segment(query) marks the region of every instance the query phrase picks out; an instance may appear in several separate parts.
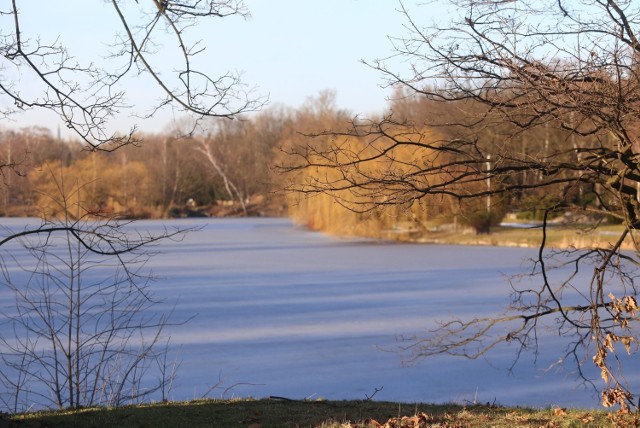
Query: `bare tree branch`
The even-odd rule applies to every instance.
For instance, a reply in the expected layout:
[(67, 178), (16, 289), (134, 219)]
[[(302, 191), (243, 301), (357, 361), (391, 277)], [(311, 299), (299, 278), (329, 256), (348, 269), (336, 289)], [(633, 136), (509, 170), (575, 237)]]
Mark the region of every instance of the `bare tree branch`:
[[(568, 343), (561, 361), (572, 361), (585, 382), (593, 383), (581, 366), (589, 358), (601, 374), (603, 405), (618, 405), (622, 411), (638, 410), (636, 396), (617, 361), (619, 353), (636, 353), (639, 338), (632, 325), (636, 321), (637, 303), (638, 249), (635, 233), (640, 227), (640, 59), (638, 39), (639, 7), (629, 0), (523, 2), (519, 1), (451, 1), (451, 22), (418, 23), (417, 13), (400, 4), (409, 34), (393, 40), (396, 56), (367, 63), (382, 74), (397, 91), (388, 114), (368, 121), (355, 117), (348, 129), (309, 132), (306, 138), (286, 149), (290, 159), (282, 167), (291, 177), (287, 190), (302, 196), (301, 205), (325, 194), (360, 220), (363, 213), (401, 220), (417, 214), (426, 222), (446, 223), (462, 217), (479, 232), (488, 232), (508, 210), (523, 211), (528, 204), (543, 215), (539, 251), (532, 263), (532, 278), (523, 288), (513, 285), (512, 304), (504, 314), (493, 317), (466, 317), (444, 322), (424, 337), (406, 337), (409, 361), (443, 353), (477, 359), (502, 343), (517, 343), (516, 362), (523, 350), (537, 351), (541, 326), (553, 326)], [(580, 223), (614, 219), (622, 225), (612, 243), (598, 248), (551, 250), (546, 240), (549, 214), (561, 212)], [(634, 253), (622, 251), (623, 245), (633, 245)]]

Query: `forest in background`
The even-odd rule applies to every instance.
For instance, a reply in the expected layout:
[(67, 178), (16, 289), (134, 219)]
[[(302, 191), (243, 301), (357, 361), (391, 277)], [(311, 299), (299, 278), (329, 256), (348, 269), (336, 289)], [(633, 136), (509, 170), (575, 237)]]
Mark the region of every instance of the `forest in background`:
[(156, 134), (136, 134), (142, 143), (123, 147), (114, 152), (92, 151), (78, 141), (57, 139), (49, 129), (35, 127), (18, 130), (0, 130), (0, 160), (13, 168), (3, 175), (4, 186), (0, 187), (0, 216), (43, 216), (48, 219), (59, 216), (66, 210), (61, 200), (66, 199), (69, 206), (79, 202), (83, 213), (66, 213), (80, 218), (83, 214), (116, 216), (124, 218), (167, 218), (179, 216), (238, 215), (285, 215), (283, 199), (272, 195), (273, 183), (271, 168), (278, 153), (278, 144), (291, 129), (292, 123), (290, 112), (272, 110), (250, 120), (212, 119), (202, 132), (190, 134), (177, 126), (172, 130)]
[[(421, 124), (426, 116), (433, 121), (434, 109), (443, 117), (456, 118), (462, 123), (483, 108), (468, 101), (464, 107), (453, 102), (434, 106), (431, 102), (398, 92), (385, 114), (367, 121), (353, 116), (335, 105), (335, 94), (326, 90), (297, 109), (273, 108), (239, 119), (212, 119), (200, 126), (197, 132), (189, 132), (192, 125), (185, 123), (158, 134), (138, 134), (141, 144), (124, 147), (114, 152), (90, 151), (78, 141), (60, 139), (44, 128), (4, 129), (0, 131), (0, 162), (12, 166), (12, 172), (4, 172), (4, 186), (0, 187), (0, 215), (54, 218), (68, 210), (64, 204), (82, 207), (83, 212), (65, 214), (79, 217), (86, 214), (115, 216), (123, 218), (165, 218), (191, 216), (289, 216), (310, 228), (344, 235), (383, 236), (390, 231), (407, 232), (415, 237), (435, 229), (468, 226), (480, 233), (486, 233), (503, 219), (507, 212), (517, 212), (522, 219), (535, 219), (536, 213), (556, 205), (560, 216), (564, 202), (585, 206), (598, 203), (588, 183), (579, 183), (570, 188), (558, 185), (559, 194), (548, 187), (537, 191), (518, 191), (462, 202), (444, 192), (397, 204), (393, 199), (393, 186), (372, 187), (356, 195), (348, 189), (333, 194), (298, 191), (300, 186), (328, 179), (341, 171), (323, 166), (298, 168), (298, 161), (305, 158), (311, 150), (333, 147), (349, 148), (347, 152), (369, 155), (392, 145), (392, 139), (398, 135), (417, 142), (442, 138), (455, 138), (456, 127), (429, 128)], [(487, 144), (508, 144), (514, 152), (555, 155), (565, 150), (568, 157), (576, 156), (574, 148), (588, 140), (550, 126), (513, 134), (511, 129), (488, 128), (478, 129), (477, 138)], [(433, 163), (436, 153), (424, 145), (404, 145), (389, 158), (355, 167), (370, 169), (373, 175), (379, 170), (394, 171), (400, 176)], [(540, 171), (525, 169), (511, 178), (515, 187), (522, 189), (543, 179)], [(457, 190), (475, 194), (485, 186), (488, 190), (506, 183), (477, 180), (456, 182)], [(464, 172), (441, 167), (427, 179), (445, 185), (448, 180)], [(387, 123), (389, 139), (366, 128)], [(509, 141), (500, 140), (510, 134)]]
[[(490, 233), (492, 227), (501, 223), (507, 214), (519, 221), (539, 221), (543, 219), (591, 224), (604, 221), (616, 223), (622, 220), (612, 208), (618, 203), (615, 195), (590, 180), (574, 180), (572, 168), (562, 169), (552, 165), (570, 165), (588, 161), (586, 152), (602, 143), (601, 136), (585, 133), (581, 135), (563, 127), (559, 118), (543, 126), (526, 128), (505, 120), (487, 124), (480, 119), (490, 114), (491, 106), (469, 99), (444, 102), (397, 89), (385, 115), (371, 119), (347, 118), (340, 112), (329, 108), (320, 108), (314, 113), (316, 132), (281, 148), (287, 154), (283, 161), (291, 215), (313, 229), (328, 230), (336, 234), (418, 239), (434, 231), (474, 230), (477, 234)], [(482, 153), (501, 153), (500, 157), (485, 157)], [(519, 162), (519, 166), (511, 167), (509, 162)], [(486, 160), (478, 163), (477, 155)], [(499, 173), (508, 167), (509, 173)]]

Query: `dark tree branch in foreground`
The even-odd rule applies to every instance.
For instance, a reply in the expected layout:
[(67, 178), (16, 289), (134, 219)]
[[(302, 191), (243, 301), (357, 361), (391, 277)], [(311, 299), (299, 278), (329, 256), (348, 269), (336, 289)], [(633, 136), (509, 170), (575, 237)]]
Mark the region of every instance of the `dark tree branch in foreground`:
[[(156, 235), (137, 233), (124, 222), (104, 216), (104, 195), (89, 195), (85, 178), (67, 178), (62, 158), (59, 175), (52, 172), (47, 181), (53, 188), (49, 203), (41, 204), (43, 224), (21, 231), (8, 231), (7, 237), (0, 237), (1, 288), (12, 293), (15, 305), (2, 307), (3, 328), (0, 334), (0, 401), (10, 411), (24, 411), (34, 406), (77, 408), (94, 405), (118, 405), (150, 400), (157, 392), (165, 400), (174, 372), (167, 357), (167, 341), (161, 336), (171, 314), (156, 311), (149, 285), (152, 278), (144, 267), (154, 245), (162, 240), (179, 238), (184, 231), (165, 231)], [(127, 134), (112, 130), (113, 121), (125, 113), (144, 120), (167, 108), (190, 115), (195, 125), (204, 118), (230, 119), (243, 112), (259, 109), (265, 102), (241, 81), (239, 74), (232, 71), (209, 73), (215, 52), (208, 52), (207, 64), (202, 66), (205, 47), (192, 37), (206, 24), (217, 19), (249, 16), (243, 0), (150, 0), (94, 2), (82, 20), (111, 25), (113, 33), (100, 40), (99, 25), (84, 35), (92, 48), (81, 52), (64, 43), (65, 29), (53, 16), (48, 16), (48, 28), (36, 28), (18, 0), (7, 0), (0, 5), (0, 115), (5, 118), (26, 110), (52, 111), (91, 151), (111, 151), (141, 142), (134, 126)], [(155, 91), (148, 96), (160, 100), (147, 105), (130, 106), (126, 91), (133, 79), (152, 81)], [(0, 171), (16, 168), (15, 159), (9, 154)], [(60, 18), (76, 13), (59, 7)], [(92, 164), (93, 180), (97, 180), (96, 162)], [(45, 34), (55, 27), (56, 35)], [(109, 52), (99, 52), (106, 45)]]
[[(414, 338), (407, 348), (413, 359), (443, 353), (477, 358), (503, 342), (517, 343), (519, 351), (537, 348), (541, 325), (552, 326), (568, 341), (566, 352), (584, 377), (583, 362), (592, 360), (603, 379), (602, 401), (605, 406), (619, 405), (623, 411), (637, 408), (636, 395), (640, 386), (626, 381), (618, 353), (635, 353), (639, 339), (634, 326), (637, 313), (637, 231), (640, 227), (640, 48), (638, 37), (640, 8), (631, 0), (513, 2), (495, 1), (472, 2), (451, 0), (452, 22), (422, 25), (415, 18), (418, 14), (401, 5), (409, 35), (394, 40), (396, 56), (368, 63), (395, 87), (397, 96), (388, 115), (374, 120), (354, 119), (348, 129), (310, 133), (311, 141), (288, 148), (290, 181), (289, 190), (302, 196), (328, 195), (350, 211), (373, 214), (401, 206), (409, 213), (418, 202), (436, 219), (459, 217), (477, 220), (477, 231), (487, 231), (508, 209), (523, 210), (527, 206), (544, 213), (540, 250), (533, 264), (534, 285), (514, 287), (513, 304), (503, 316), (478, 319), (471, 317), (445, 322), (425, 338)], [(621, 224), (619, 236), (608, 246), (582, 249), (550, 250), (546, 244), (547, 214), (561, 212), (583, 225), (585, 219), (614, 220)], [(556, 263), (564, 278), (550, 275)], [(397, 64), (397, 57), (409, 65), (404, 72)]]
[[(31, 30), (30, 22), (23, 22), (19, 1), (13, 0), (4, 5), (0, 11), (4, 29), (0, 33), (0, 51), (3, 63), (3, 71), (0, 75), (0, 97), (4, 98), (4, 107), (0, 112), (6, 116), (29, 109), (45, 109), (55, 112), (64, 124), (92, 148), (111, 151), (121, 146), (138, 142), (133, 129), (125, 135), (109, 130), (109, 124), (117, 116), (126, 111), (138, 116), (149, 117), (166, 107), (190, 114), (197, 120), (204, 117), (219, 117), (232, 118), (239, 113), (259, 109), (265, 102), (242, 83), (238, 74), (230, 72), (214, 77), (196, 66), (198, 55), (203, 56), (205, 49), (199, 41), (193, 42), (190, 36), (196, 33), (199, 25), (212, 20), (236, 16), (247, 18), (248, 12), (242, 1), (234, 0), (145, 1), (127, 2), (113, 0), (103, 8), (96, 8), (96, 12), (104, 15), (97, 17), (86, 16), (86, 20), (111, 19), (103, 13), (110, 13), (115, 18), (113, 32), (114, 40), (94, 40), (97, 52), (102, 45), (112, 45), (109, 57), (87, 60), (86, 64), (57, 39), (47, 42)], [(160, 98), (156, 105), (149, 106), (151, 111), (143, 114), (128, 105), (125, 80), (131, 77), (149, 77), (157, 88), (157, 95), (150, 94), (152, 98)], [(164, 54), (176, 45), (175, 55), (167, 58)], [(163, 62), (171, 61), (170, 71)], [(60, 27), (60, 35), (66, 30)]]

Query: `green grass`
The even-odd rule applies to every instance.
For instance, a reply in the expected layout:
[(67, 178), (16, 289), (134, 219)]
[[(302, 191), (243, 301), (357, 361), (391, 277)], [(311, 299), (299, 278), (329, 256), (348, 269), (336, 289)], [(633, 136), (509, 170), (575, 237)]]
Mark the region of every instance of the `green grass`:
[(259, 400), (244, 399), (240, 400), (209, 400), (175, 403), (164, 403), (116, 408), (100, 408), (69, 411), (45, 412), (7, 416), (0, 420), (0, 427), (203, 427), (292, 428), (304, 427), (325, 428), (383, 427), (388, 428), (457, 427), (584, 427), (633, 426), (633, 418), (603, 411), (584, 410), (507, 408), (495, 406), (473, 406), (414, 404), (368, 401), (296, 401), (267, 399)]

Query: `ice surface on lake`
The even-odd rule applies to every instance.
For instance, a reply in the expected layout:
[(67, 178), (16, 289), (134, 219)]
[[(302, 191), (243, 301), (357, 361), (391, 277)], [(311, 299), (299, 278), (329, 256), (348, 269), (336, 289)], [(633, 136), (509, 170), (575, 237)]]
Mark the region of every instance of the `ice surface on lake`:
[(219, 382), (209, 397), (264, 397), (274, 395), (292, 398), (363, 399), (381, 387), (374, 399), (408, 402), (495, 402), (507, 405), (560, 406), (598, 406), (598, 397), (575, 381), (575, 376), (566, 371), (545, 370), (562, 355), (563, 342), (552, 334), (543, 339), (537, 366), (533, 364), (534, 355), (526, 354), (511, 374), (508, 370), (514, 358), (515, 348), (499, 347), (484, 360), (470, 360), (441, 356), (406, 367), (396, 336), (419, 334), (435, 326), (434, 322), (455, 316), (468, 317), (500, 313), (509, 303), (510, 286), (505, 276), (525, 272), (529, 266), (527, 259), (535, 256), (535, 250), (487, 247), (461, 247), (389, 243), (360, 239), (341, 239), (297, 228), (287, 219), (196, 219), (164, 222), (147, 221), (135, 223), (137, 228), (159, 231), (164, 227), (199, 227), (179, 242), (164, 242), (158, 249), (162, 252), (151, 259), (150, 266), (160, 279), (153, 285), (155, 296), (165, 300), (156, 309), (173, 312), (172, 321), (191, 320), (168, 330), (174, 350), (182, 362), (169, 398), (176, 400), (198, 398)]
[[(390, 243), (335, 238), (293, 227), (290, 221), (282, 219), (189, 220), (182, 225), (204, 226), (201, 230), (188, 234), (182, 242), (164, 246), (164, 253), (153, 259), (154, 272), (165, 279), (155, 286), (168, 303), (178, 298), (174, 320), (195, 316), (188, 324), (172, 329), (172, 343), (180, 348), (182, 363), (173, 393), (175, 399), (197, 398), (221, 378), (222, 382), (212, 395), (265, 397), (271, 395), (299, 398), (360, 399), (383, 387), (374, 398), (383, 400), (443, 402), (477, 401), (527, 405), (596, 406), (598, 402), (592, 391), (582, 388), (571, 373), (546, 370), (561, 354), (562, 341), (555, 339), (542, 344), (549, 357), (540, 354), (536, 367), (530, 354), (524, 357), (513, 373), (509, 373), (515, 350), (507, 347), (495, 350), (486, 360), (473, 361), (442, 356), (405, 367), (396, 335), (419, 333), (434, 327), (434, 321), (457, 316), (474, 316), (500, 313), (509, 302), (510, 285), (504, 276), (526, 272), (528, 258), (535, 256), (535, 250), (506, 248), (437, 246)], [(227, 392), (223, 389), (238, 384)]]

